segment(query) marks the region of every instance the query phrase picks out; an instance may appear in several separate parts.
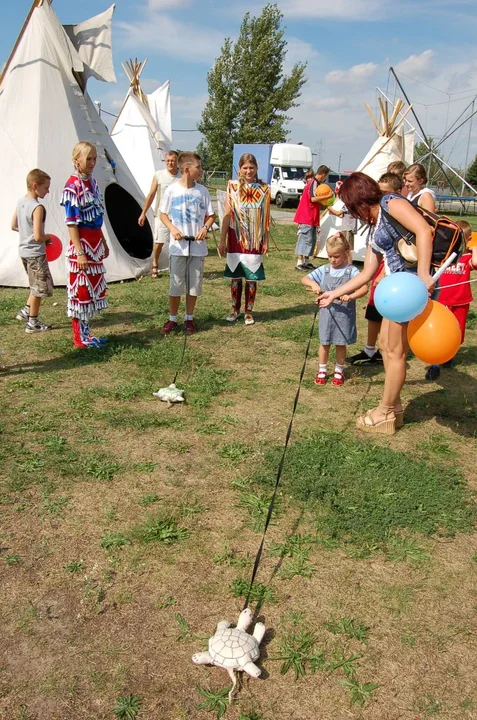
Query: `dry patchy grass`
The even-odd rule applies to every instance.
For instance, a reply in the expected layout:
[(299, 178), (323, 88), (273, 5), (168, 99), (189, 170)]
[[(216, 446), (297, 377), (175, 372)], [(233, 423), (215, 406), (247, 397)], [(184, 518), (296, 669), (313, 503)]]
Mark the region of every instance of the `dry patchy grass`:
[[(96, 325), (110, 340), (107, 350), (84, 353), (72, 349), (62, 289), (55, 290), (56, 308), (46, 302), (43, 314), (56, 328), (42, 337), (26, 336), (14, 316), (26, 293), (0, 289), (0, 318), (9, 337), (1, 369), (0, 610), (3, 631), (0, 655), (0, 717), (5, 720), (86, 720), (119, 717), (126, 707), (139, 718), (171, 720), (217, 716), (197, 708), (204, 699), (195, 686), (219, 692), (228, 686), (227, 674), (216, 668), (196, 668), (190, 659), (222, 618), (235, 620), (240, 611), (289, 419), (312, 317), (312, 307), (293, 266), (294, 228), (279, 228), (267, 266), (267, 281), (257, 294), (256, 326), (227, 325), (228, 290), (220, 275), (222, 263), (212, 252), (198, 314), (201, 332), (190, 339), (179, 384), (187, 390), (187, 404), (167, 409), (151, 393), (171, 381), (181, 354), (183, 336), (163, 338), (157, 333), (166, 313), (166, 278), (111, 286), (111, 309)], [(263, 682), (245, 678), (236, 704), (225, 715), (233, 720), (385, 719), (473, 718), (477, 707), (475, 672), (477, 540), (473, 530), (477, 418), (476, 307), (455, 369), (444, 371), (438, 383), (425, 383), (423, 365), (411, 357), (405, 394), (407, 425), (393, 438), (362, 438), (354, 431), (354, 415), (378, 401), (384, 379), (381, 367), (348, 370), (344, 387), (314, 387), (316, 339), (304, 380), (276, 512), (269, 532), (258, 580), (263, 602), (260, 611), (268, 629), (262, 652)], [(358, 312), (363, 336), (362, 300)]]

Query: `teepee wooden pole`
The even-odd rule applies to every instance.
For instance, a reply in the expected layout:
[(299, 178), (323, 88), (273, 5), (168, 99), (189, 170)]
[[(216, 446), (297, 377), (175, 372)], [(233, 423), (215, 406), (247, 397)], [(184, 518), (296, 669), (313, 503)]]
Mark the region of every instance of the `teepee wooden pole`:
[(399, 121), (396, 125), (395, 132), (401, 127), (407, 115), (411, 110), (412, 109), (412, 105), (410, 105), (407, 109), (402, 115)]
[(383, 134), (378, 124), (370, 107), (368, 103), (364, 103), (365, 106), (370, 116), (377, 131), (380, 136)]
[(398, 99), (396, 102), (393, 112), (390, 119), (389, 124), (392, 130), (397, 117), (401, 110), (404, 104), (402, 100)]

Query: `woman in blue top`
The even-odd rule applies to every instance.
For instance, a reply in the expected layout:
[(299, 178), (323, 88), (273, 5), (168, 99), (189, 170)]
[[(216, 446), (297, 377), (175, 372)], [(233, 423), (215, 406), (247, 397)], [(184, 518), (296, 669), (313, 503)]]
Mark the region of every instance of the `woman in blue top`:
[[(351, 293), (370, 281), (377, 271), (380, 261), (384, 257), (386, 274), (405, 271), (405, 262), (396, 249), (400, 235), (382, 212), (382, 207), (399, 223), (415, 235), (418, 256), (417, 273), (431, 293), (434, 288), (434, 281), (430, 274), (430, 267), (432, 251), (432, 234), (430, 226), (407, 200), (401, 196), (391, 193), (383, 195), (377, 183), (365, 174), (356, 171), (344, 182), (340, 190), (340, 197), (351, 215), (367, 223), (370, 229), (364, 267), (357, 276), (338, 289), (325, 292), (320, 301), (320, 307), (326, 307), (341, 295)], [(403, 410), (400, 395), (406, 377), (407, 333), (407, 323), (398, 323), (384, 319), (381, 327), (380, 342), (385, 370), (385, 379), (383, 395), (379, 406), (357, 419), (357, 427), (365, 431), (392, 435), (403, 422)]]

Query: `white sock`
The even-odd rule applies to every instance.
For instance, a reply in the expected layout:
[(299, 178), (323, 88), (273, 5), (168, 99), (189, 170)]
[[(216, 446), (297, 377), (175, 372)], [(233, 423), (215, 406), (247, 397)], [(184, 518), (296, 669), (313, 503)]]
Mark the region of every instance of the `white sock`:
[(172, 322), (177, 322), (177, 315), (169, 315), (169, 320)]
[(193, 320), (193, 315), (191, 314), (185, 314), (184, 319), (187, 321)]
[(344, 365), (335, 364), (335, 368), (334, 372), (335, 374), (338, 373), (342, 375), (344, 374)]
[(319, 364), (319, 372), (322, 373), (326, 373), (327, 369), (327, 365), (325, 364)]
[(375, 346), (366, 345), (364, 348), (364, 351), (369, 358), (373, 357), (376, 352), (376, 350)]

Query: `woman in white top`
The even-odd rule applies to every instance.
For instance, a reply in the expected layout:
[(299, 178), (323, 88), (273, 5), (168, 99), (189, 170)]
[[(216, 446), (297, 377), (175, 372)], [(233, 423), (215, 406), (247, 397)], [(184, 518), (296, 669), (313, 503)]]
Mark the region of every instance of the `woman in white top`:
[(415, 206), (421, 207), (431, 212), (436, 213), (435, 192), (426, 186), (427, 178), (425, 169), (423, 165), (419, 163), (415, 163), (408, 168), (404, 175), (405, 184), (408, 190), (407, 199)]

